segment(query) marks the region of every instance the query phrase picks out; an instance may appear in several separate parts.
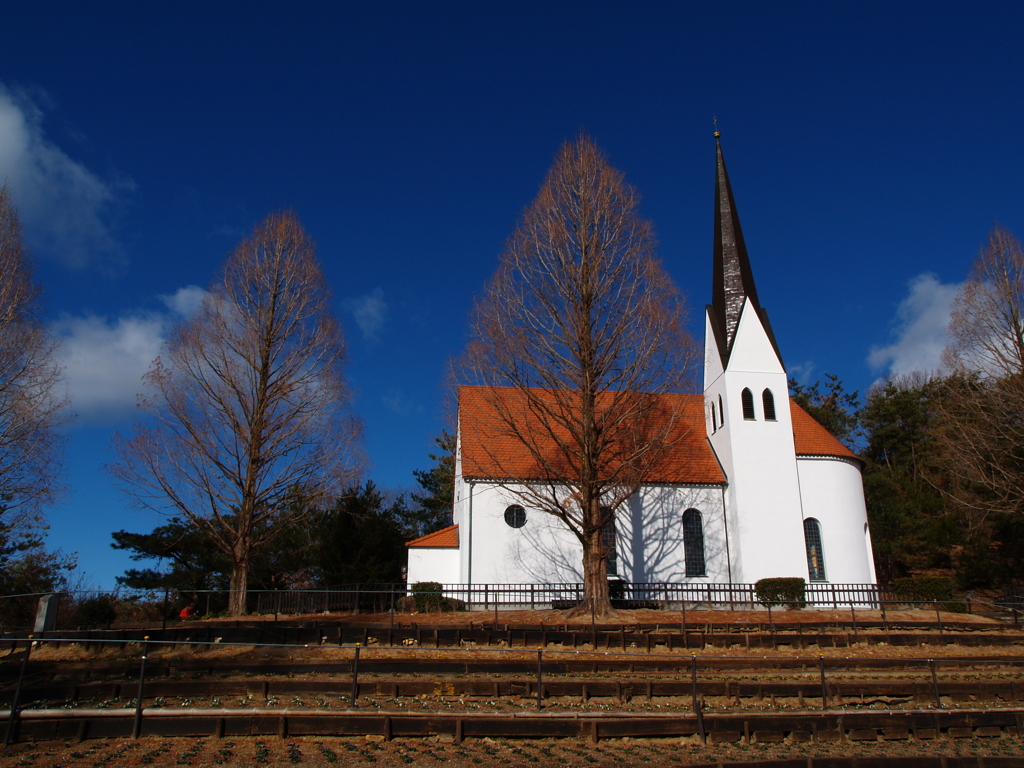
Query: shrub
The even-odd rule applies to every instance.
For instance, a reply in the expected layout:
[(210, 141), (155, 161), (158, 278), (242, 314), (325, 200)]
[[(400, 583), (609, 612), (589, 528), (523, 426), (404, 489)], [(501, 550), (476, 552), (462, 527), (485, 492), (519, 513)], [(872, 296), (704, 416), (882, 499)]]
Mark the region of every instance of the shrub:
[(761, 604), (772, 605), (779, 605), (784, 604), (790, 608), (799, 609), (805, 605), (805, 580), (801, 577), (777, 577), (760, 579), (755, 584), (755, 592), (757, 599)]
[(952, 600), (953, 596), (953, 581), (950, 577), (934, 576), (913, 576), (894, 579), (893, 589), (897, 597), (902, 600), (913, 601)]
[(443, 596), (443, 585), (438, 582), (416, 582), (411, 588), (417, 612), (422, 613), (442, 612), (446, 610), (446, 602)]
[(109, 625), (117, 619), (119, 600), (113, 595), (98, 595), (97, 596), (83, 600), (76, 606), (77, 620), (79, 624), (88, 626), (97, 625)]
[[(967, 605), (962, 601), (955, 599), (953, 594), (954, 582), (952, 578), (940, 576), (912, 576), (894, 579), (893, 589), (898, 600), (913, 603), (924, 602), (929, 603), (936, 601), (938, 609), (955, 612), (967, 612)], [(927, 608), (932, 607), (926, 605), (917, 607)]]

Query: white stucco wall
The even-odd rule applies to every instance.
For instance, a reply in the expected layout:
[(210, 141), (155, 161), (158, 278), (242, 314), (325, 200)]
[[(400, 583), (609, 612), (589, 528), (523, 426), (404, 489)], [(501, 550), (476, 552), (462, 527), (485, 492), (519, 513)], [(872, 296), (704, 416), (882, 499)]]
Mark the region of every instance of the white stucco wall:
[(423, 581), (435, 581), (444, 584), (459, 583), (459, 569), (460, 553), (458, 548), (444, 548), (408, 547), (407, 578), (407, 584), (413, 584)]
[(868, 529), (862, 479), (859, 467), (852, 461), (826, 457), (799, 457), (798, 465), (804, 517), (817, 519), (820, 525), (824, 554), (825, 578), (832, 583), (874, 583), (876, 579)]
[[(459, 538), (467, 551), (463, 553), (463, 581), (478, 584), (501, 583), (569, 583), (582, 581), (582, 545), (560, 520), (531, 505), (511, 490), (486, 483), (474, 483), (472, 498), (472, 514), (468, 502), (464, 506)], [(701, 513), (705, 542), (706, 576), (693, 579), (699, 581), (727, 582), (729, 577), (722, 489), (718, 487), (651, 486), (644, 488), (619, 509), (616, 520), (618, 559), (618, 575), (631, 582), (686, 582), (681, 514), (693, 507)], [(514, 504), (522, 506), (526, 512), (526, 525), (513, 529), (504, 520), (505, 509)]]

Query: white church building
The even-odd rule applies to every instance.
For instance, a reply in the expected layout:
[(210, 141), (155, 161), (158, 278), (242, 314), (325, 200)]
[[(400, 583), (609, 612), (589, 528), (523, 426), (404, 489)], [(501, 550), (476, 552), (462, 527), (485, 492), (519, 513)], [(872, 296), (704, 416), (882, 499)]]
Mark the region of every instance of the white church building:
[[(612, 552), (606, 559), (609, 573), (631, 583), (681, 583), (742, 584), (768, 577), (803, 577), (809, 582), (853, 584), (876, 583), (859, 459), (788, 396), (787, 373), (765, 310), (760, 306), (720, 144), (717, 151), (713, 294), (706, 311), (703, 395), (669, 395), (675, 408), (691, 415), (692, 428), (672, 447), (673, 453), (618, 510), (606, 544)], [(516, 461), (515, 439), (500, 447), (465, 438), (480, 433), (492, 418), (495, 389), (460, 387), (453, 525), (408, 543), (407, 582), (434, 581), (446, 584), (553, 584), (582, 582), (582, 544), (556, 517), (526, 505), (502, 477)]]

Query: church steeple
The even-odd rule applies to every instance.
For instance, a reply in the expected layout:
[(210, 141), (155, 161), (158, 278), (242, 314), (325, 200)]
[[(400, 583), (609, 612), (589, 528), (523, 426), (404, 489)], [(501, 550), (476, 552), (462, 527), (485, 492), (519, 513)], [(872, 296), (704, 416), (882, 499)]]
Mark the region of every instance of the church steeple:
[(715, 192), (713, 281), (712, 304), (709, 308), (713, 321), (716, 339), (723, 364), (727, 364), (745, 300), (761, 320), (777, 356), (781, 359), (766, 314), (760, 305), (720, 142), (720, 133), (715, 131), (717, 162)]

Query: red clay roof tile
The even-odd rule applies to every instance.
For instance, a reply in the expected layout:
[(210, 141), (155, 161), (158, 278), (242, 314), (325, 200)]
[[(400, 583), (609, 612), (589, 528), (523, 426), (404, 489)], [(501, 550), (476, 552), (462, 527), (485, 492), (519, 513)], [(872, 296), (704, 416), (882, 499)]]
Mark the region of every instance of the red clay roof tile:
[(833, 456), (847, 458), (857, 458), (855, 454), (819, 423), (799, 405), (791, 399), (790, 403), (793, 429), (797, 455)]
[(458, 533), (458, 524), (456, 524), (445, 528), (410, 541), (406, 542), (406, 547), (454, 548), (458, 548), (459, 544)]
[[(480, 479), (515, 478), (542, 480), (551, 475), (541, 465), (538, 454), (548, 463), (559, 468), (568, 467), (572, 460), (559, 450), (556, 439), (568, 434), (562, 427), (545, 430), (537, 417), (530, 415), (524, 401), (515, 389), (462, 386), (459, 391), (459, 412), (462, 441), (462, 472), (464, 477)], [(654, 462), (644, 481), (650, 483), (695, 484), (723, 484), (725, 478), (707, 439), (703, 408), (703, 397), (699, 395), (663, 394), (657, 399), (665, 418), (676, 420), (669, 439), (676, 443)], [(511, 413), (520, 413), (523, 423), (537, 422), (533, 429), (524, 430), (536, 444), (537, 451), (531, 451), (501, 423), (497, 408), (505, 408)]]

